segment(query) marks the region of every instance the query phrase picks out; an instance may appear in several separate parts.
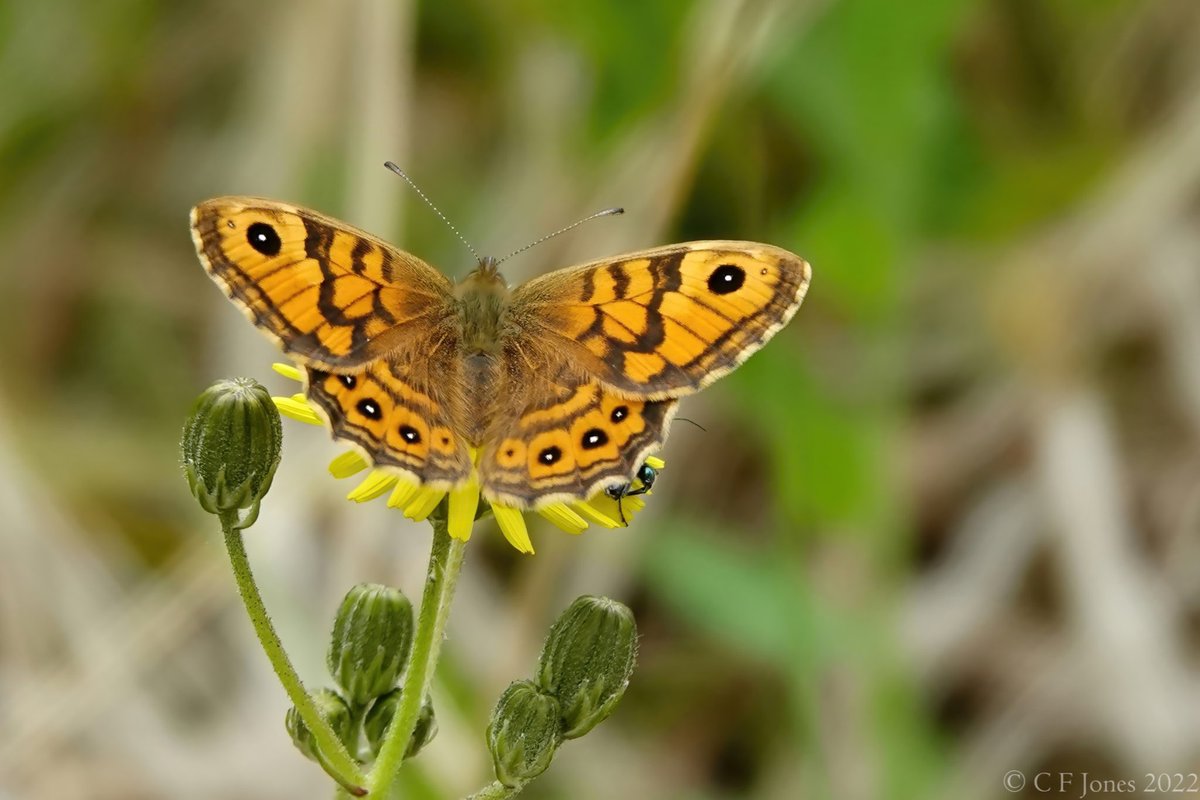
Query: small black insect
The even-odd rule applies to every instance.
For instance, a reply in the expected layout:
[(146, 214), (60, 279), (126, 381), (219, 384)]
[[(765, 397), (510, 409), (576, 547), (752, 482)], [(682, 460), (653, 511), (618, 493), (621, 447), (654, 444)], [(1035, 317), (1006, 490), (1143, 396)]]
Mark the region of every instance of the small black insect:
[(649, 493), (657, 477), (657, 470), (647, 463), (643, 463), (637, 472), (635, 477), (642, 485), (634, 490), (631, 482), (608, 487), (605, 491), (608, 496), (617, 502), (622, 524), (628, 524), (623, 512), (621, 502), (625, 497), (641, 495)]

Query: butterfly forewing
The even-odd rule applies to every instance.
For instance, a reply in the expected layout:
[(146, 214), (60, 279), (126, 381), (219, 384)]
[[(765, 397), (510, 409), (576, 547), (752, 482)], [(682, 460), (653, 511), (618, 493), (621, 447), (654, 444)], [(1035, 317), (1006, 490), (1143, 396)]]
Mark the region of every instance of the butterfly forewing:
[(192, 228), (195, 245), (210, 275), (259, 328), (271, 335), (289, 355), (308, 366), (339, 371), (357, 367), (385, 354), (413, 331), (413, 322), (450, 313), (452, 284), (439, 271), (363, 232), (306, 209), (256, 198), (227, 197), (207, 201), (192, 210)]
[(553, 337), (601, 381), (623, 394), (656, 399), (681, 396), (698, 390), (735, 368), (760, 347), (791, 318), (802, 301), (810, 280), (809, 264), (792, 253), (773, 246), (749, 242), (709, 241), (668, 246), (556, 272), (530, 281), (514, 292), (512, 314), (535, 319), (546, 337)]

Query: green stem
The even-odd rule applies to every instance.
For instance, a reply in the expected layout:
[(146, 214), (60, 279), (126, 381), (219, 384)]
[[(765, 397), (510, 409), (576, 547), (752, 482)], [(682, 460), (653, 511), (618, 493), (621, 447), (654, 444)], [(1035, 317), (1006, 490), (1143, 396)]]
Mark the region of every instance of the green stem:
[(515, 796), (523, 790), (524, 785), (516, 787), (509, 787), (497, 781), (495, 781), (488, 786), (469, 796), (466, 800), (504, 800)]
[(226, 512), (220, 515), (225, 542), (238, 588), (246, 609), (262, 647), (288, 695), (314, 739), (318, 749), (324, 757), (322, 766), (330, 776), (354, 796), (364, 796), (366, 779), (308, 693), (290, 661), (267, 613), (251, 570), (240, 530), (234, 528), (238, 514)]
[(408, 668), (403, 681), (399, 705), (368, 779), (371, 796), (384, 800), (389, 796), (417, 722), (422, 704), (432, 682), (458, 577), (463, 561), (465, 542), (450, 537), (445, 519), (430, 519), (434, 529), (429, 565)]

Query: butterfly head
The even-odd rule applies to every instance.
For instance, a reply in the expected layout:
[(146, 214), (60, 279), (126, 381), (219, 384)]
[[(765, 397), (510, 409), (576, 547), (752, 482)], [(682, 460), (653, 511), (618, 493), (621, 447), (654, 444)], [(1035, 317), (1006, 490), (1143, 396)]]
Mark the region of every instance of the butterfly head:
[(466, 275), (459, 283), (457, 287), (457, 292), (460, 297), (473, 294), (480, 295), (507, 295), (508, 289), (507, 283), (498, 270), (498, 260), (493, 257), (487, 256), (479, 258), (476, 268)]
[(470, 275), (477, 275), (483, 278), (499, 278), (503, 284), (503, 280), (498, 271), (499, 260), (491, 256), (485, 256), (478, 259), (477, 267)]

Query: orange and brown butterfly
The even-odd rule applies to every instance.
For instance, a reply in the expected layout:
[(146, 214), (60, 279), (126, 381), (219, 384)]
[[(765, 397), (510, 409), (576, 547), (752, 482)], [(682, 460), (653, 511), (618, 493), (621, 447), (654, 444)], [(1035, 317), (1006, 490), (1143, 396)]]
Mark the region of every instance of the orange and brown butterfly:
[(491, 504), (525, 510), (579, 501), (629, 484), (647, 457), (662, 446), (679, 398), (703, 388), (740, 365), (789, 321), (804, 298), (812, 274), (806, 261), (776, 246), (742, 241), (697, 241), (645, 250), (556, 271), (511, 289), (488, 258), (457, 284), (420, 259), (347, 224), (302, 207), (251, 197), (220, 197), (202, 203), (191, 211), (192, 236), (204, 267), (236, 305), (306, 371), (305, 393), (338, 439), (355, 446), (377, 468), (388, 469), (418, 485), (452, 491), (472, 481)]

